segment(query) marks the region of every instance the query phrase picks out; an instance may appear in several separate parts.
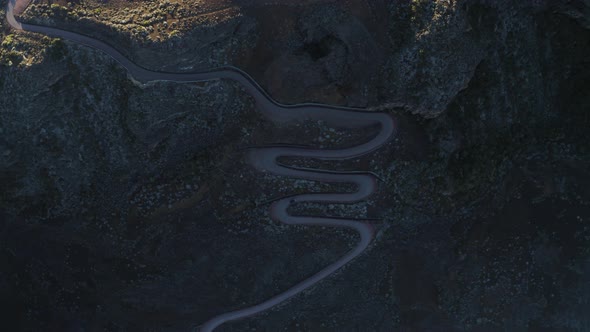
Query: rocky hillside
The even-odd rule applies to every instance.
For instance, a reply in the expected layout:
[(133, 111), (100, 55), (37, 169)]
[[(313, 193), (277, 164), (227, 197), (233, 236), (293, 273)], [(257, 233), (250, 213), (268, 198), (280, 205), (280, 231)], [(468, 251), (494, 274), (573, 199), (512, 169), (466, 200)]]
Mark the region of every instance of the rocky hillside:
[[(353, 162), (326, 164), (330, 167), (374, 170), (383, 180), (379, 193), (368, 202), (347, 206), (297, 206), (299, 213), (356, 214), (383, 218), (375, 245), (349, 267), (298, 298), (263, 315), (223, 326), (220, 331), (264, 330), (297, 331), (487, 330), (582, 331), (590, 329), (590, 172), (590, 69), (590, 4), (587, 0), (525, 1), (362, 0), (289, 2), (205, 1), (34, 2), (21, 16), (25, 21), (80, 31), (110, 42), (141, 65), (157, 70), (190, 71), (222, 64), (236, 64), (250, 73), (277, 99), (284, 102), (317, 101), (382, 110), (394, 114), (400, 123), (396, 140), (377, 153)], [(236, 84), (224, 80), (198, 84), (137, 83), (109, 57), (84, 47), (27, 33), (14, 33), (3, 20), (0, 29), (0, 259), (0, 313), (12, 331), (97, 330), (120, 331), (180, 331), (222, 312), (264, 300), (334, 260), (357, 240), (344, 231), (286, 227), (267, 219), (268, 200), (281, 195), (310, 190), (335, 190), (331, 185), (259, 175), (245, 164), (242, 146), (275, 142), (340, 146), (369, 137), (373, 131), (345, 133), (314, 122), (278, 127), (258, 115), (248, 95)], [(320, 162), (293, 160), (311, 166)]]

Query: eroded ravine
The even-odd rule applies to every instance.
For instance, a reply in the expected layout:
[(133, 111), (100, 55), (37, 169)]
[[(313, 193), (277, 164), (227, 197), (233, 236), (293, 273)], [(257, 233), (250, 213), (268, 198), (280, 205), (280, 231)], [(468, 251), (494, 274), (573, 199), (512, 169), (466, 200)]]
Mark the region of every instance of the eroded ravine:
[(364, 251), (370, 244), (374, 236), (373, 227), (361, 220), (324, 217), (312, 217), (292, 216), (286, 211), (291, 204), (299, 202), (311, 202), (354, 203), (368, 198), (376, 189), (376, 177), (370, 173), (326, 171), (288, 167), (277, 162), (279, 157), (296, 157), (339, 160), (352, 159), (374, 151), (387, 142), (393, 134), (395, 128), (393, 118), (387, 114), (369, 112), (359, 109), (308, 103), (293, 105), (284, 105), (273, 100), (249, 75), (238, 68), (227, 66), (195, 73), (174, 73), (150, 71), (134, 63), (110, 45), (96, 39), (69, 31), (48, 27), (21, 23), (16, 20), (13, 13), (16, 0), (9, 0), (6, 17), (8, 22), (14, 29), (28, 31), (61, 38), (103, 51), (120, 63), (139, 82), (160, 81), (189, 82), (208, 81), (218, 79), (229, 79), (239, 82), (254, 99), (258, 110), (274, 122), (287, 122), (309, 120), (323, 120), (328, 126), (348, 129), (363, 128), (379, 124), (380, 130), (376, 137), (365, 143), (345, 149), (315, 149), (291, 147), (264, 147), (251, 149), (248, 153), (249, 164), (258, 170), (280, 176), (334, 183), (353, 183), (358, 190), (350, 193), (312, 193), (297, 195), (281, 199), (273, 203), (270, 209), (272, 219), (291, 225), (316, 225), (332, 227), (343, 227), (355, 230), (360, 235), (360, 240), (352, 250), (314, 275), (283, 292), (259, 304), (239, 310), (222, 314), (209, 320), (198, 327), (199, 331), (212, 331), (217, 327), (226, 322), (251, 316), (269, 309), (309, 288), (341, 268)]

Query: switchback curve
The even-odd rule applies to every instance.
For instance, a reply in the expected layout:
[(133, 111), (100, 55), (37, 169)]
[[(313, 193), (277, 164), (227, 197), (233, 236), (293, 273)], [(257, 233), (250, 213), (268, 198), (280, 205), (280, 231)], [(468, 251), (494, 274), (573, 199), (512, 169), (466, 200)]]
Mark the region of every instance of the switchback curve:
[(297, 202), (315, 202), (354, 203), (368, 198), (376, 189), (376, 177), (368, 172), (342, 172), (307, 169), (285, 166), (276, 160), (282, 156), (340, 160), (356, 158), (376, 150), (387, 142), (395, 131), (395, 122), (388, 114), (368, 112), (362, 109), (311, 103), (287, 105), (275, 101), (254, 79), (241, 69), (231, 66), (225, 66), (193, 73), (176, 73), (151, 71), (134, 63), (113, 47), (105, 42), (73, 32), (50, 27), (22, 23), (15, 19), (13, 11), (16, 0), (9, 0), (6, 15), (7, 21), (14, 29), (38, 33), (67, 40), (103, 51), (114, 59), (128, 71), (130, 75), (140, 82), (158, 81), (189, 82), (199, 82), (220, 79), (229, 79), (239, 82), (256, 102), (257, 108), (266, 116), (276, 122), (311, 120), (324, 120), (329, 126), (344, 128), (362, 128), (377, 124), (381, 127), (377, 136), (367, 142), (345, 149), (314, 149), (290, 146), (282, 146), (250, 148), (248, 152), (249, 163), (258, 170), (282, 176), (334, 183), (351, 183), (356, 185), (357, 191), (350, 193), (311, 193), (291, 196), (274, 201), (270, 209), (271, 218), (289, 225), (312, 225), (349, 228), (355, 230), (361, 238), (356, 246), (345, 255), (318, 272), (287, 290), (257, 305), (219, 315), (205, 322), (196, 329), (205, 332), (212, 331), (225, 322), (252, 316), (275, 306), (311, 287), (341, 268), (363, 252), (369, 245), (374, 237), (374, 229), (370, 224), (354, 219), (291, 216), (287, 211), (290, 205)]

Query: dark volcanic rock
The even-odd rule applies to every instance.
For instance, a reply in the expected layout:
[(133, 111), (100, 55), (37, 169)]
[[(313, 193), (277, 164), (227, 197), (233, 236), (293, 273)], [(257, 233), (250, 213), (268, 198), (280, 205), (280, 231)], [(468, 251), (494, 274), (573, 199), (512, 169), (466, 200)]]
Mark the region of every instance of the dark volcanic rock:
[[(159, 44), (139, 42), (95, 22), (64, 22), (71, 29), (78, 24), (109, 40), (150, 69), (184, 70), (229, 62), (245, 67), (276, 99), (286, 102), (319, 101), (385, 110), (397, 116), (398, 132), (394, 141), (372, 155), (350, 162), (289, 160), (297, 165), (373, 170), (381, 177), (379, 193), (366, 203), (343, 207), (294, 206), (297, 213), (352, 213), (383, 217), (376, 241), (368, 251), (336, 275), (281, 306), (261, 315), (222, 326), (219, 331), (267, 330), (272, 331), (585, 331), (590, 329), (590, 106), (590, 38), (588, 1), (375, 1), (316, 1), (262, 5), (256, 1), (233, 1), (241, 13), (220, 25), (198, 27), (180, 37)], [(321, 123), (276, 126), (261, 118), (248, 96), (234, 83), (222, 80), (199, 84), (156, 83), (139, 86), (108, 57), (83, 47), (26, 34), (11, 34), (2, 22), (0, 62), (0, 310), (7, 331), (185, 331), (219, 313), (257, 303), (300, 281), (345, 252), (357, 239), (343, 230), (280, 226), (268, 219), (268, 201), (278, 196), (302, 192), (351, 188), (262, 175), (246, 166), (241, 146), (277, 142), (335, 146), (370, 137), (375, 129), (353, 133), (331, 131)], [(59, 25), (59, 17), (41, 19)]]
[(332, 6), (328, 7), (315, 7), (303, 13), (297, 25), (300, 39), (294, 42), (300, 45), (290, 53), (282, 55), (270, 64), (265, 73), (265, 83), (272, 95), (281, 100), (292, 102), (308, 98), (314, 100), (328, 100), (334, 103), (344, 103), (355, 106), (366, 106), (368, 101), (366, 91), (370, 91), (372, 81), (377, 73), (377, 65), (380, 61), (379, 50), (371, 34), (361, 22), (352, 15)]

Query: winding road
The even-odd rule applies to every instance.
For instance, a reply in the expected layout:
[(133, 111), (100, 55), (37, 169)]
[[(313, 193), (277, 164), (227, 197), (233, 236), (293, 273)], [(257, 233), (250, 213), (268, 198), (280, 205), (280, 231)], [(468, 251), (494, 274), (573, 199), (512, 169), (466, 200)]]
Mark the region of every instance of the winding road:
[(377, 184), (376, 177), (370, 173), (356, 172), (343, 172), (291, 167), (280, 164), (277, 160), (281, 156), (312, 158), (324, 160), (342, 160), (356, 158), (378, 149), (391, 138), (395, 130), (395, 122), (389, 114), (369, 112), (360, 109), (311, 103), (284, 105), (273, 100), (257, 82), (245, 72), (236, 67), (226, 66), (194, 73), (176, 73), (151, 71), (134, 63), (110, 45), (96, 39), (73, 32), (49, 27), (21, 23), (15, 19), (13, 11), (17, 1), (9, 0), (6, 13), (7, 20), (13, 29), (34, 32), (63, 39), (88, 46), (105, 52), (126, 68), (130, 75), (140, 82), (159, 81), (190, 82), (199, 82), (220, 79), (229, 79), (239, 82), (256, 102), (257, 109), (274, 122), (283, 122), (309, 120), (323, 120), (328, 126), (346, 129), (363, 128), (379, 124), (380, 130), (376, 137), (365, 143), (345, 149), (316, 149), (286, 146), (263, 147), (248, 149), (248, 163), (258, 170), (281, 176), (333, 183), (351, 183), (356, 185), (357, 191), (350, 193), (310, 193), (292, 196), (275, 201), (270, 208), (270, 214), (273, 219), (289, 225), (309, 225), (350, 228), (359, 233), (360, 240), (352, 250), (314, 275), (283, 292), (259, 304), (239, 310), (226, 313), (212, 318), (195, 329), (204, 332), (212, 331), (223, 323), (255, 315), (275, 306), (311, 287), (341, 268), (363, 252), (374, 238), (374, 230), (370, 224), (361, 220), (325, 217), (312, 217), (292, 216), (286, 211), (290, 205), (297, 202), (352, 203), (364, 200), (375, 192)]

